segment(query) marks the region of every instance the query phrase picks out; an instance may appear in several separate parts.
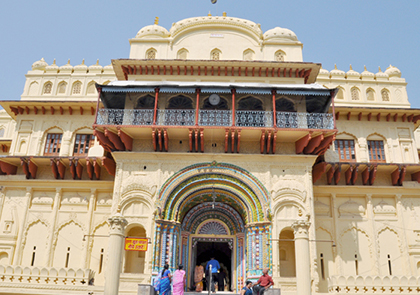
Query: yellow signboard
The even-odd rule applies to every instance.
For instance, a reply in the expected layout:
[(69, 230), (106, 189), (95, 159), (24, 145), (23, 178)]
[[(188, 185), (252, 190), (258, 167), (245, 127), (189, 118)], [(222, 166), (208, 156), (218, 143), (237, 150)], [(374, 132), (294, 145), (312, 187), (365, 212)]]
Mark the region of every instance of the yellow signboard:
[(124, 249), (127, 251), (147, 251), (148, 247), (148, 239), (146, 238), (125, 238), (125, 245)]

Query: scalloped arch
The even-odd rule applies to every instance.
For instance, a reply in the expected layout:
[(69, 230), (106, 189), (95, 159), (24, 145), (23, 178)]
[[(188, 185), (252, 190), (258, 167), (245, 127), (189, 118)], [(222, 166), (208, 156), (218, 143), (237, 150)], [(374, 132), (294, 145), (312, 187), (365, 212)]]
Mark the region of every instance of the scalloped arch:
[(351, 226), (346, 229), (347, 230), (342, 231), (340, 235), (339, 236), (339, 240), (336, 242), (340, 245), (340, 249), (344, 249), (343, 245), (342, 244), (342, 237), (348, 232), (353, 230), (358, 231), (365, 235), (369, 244), (369, 252), (371, 256), (372, 257), (373, 257), (372, 244), (372, 240), (366, 232), (362, 229), (358, 228), (355, 226)]
[(201, 163), (192, 165), (182, 169), (170, 177), (161, 188), (159, 192), (158, 205), (163, 209), (163, 218), (169, 220), (177, 220), (179, 216), (178, 212), (186, 199), (191, 196), (197, 195), (204, 191), (207, 195), (213, 189), (222, 194), (228, 194), (232, 200), (237, 200), (239, 207), (241, 205), (246, 215), (244, 219), (250, 222), (262, 222), (266, 217), (266, 209), (269, 209), (269, 196), (268, 192), (261, 182), (250, 173), (240, 167), (225, 163)]
[(372, 133), (367, 136), (366, 135), (366, 140), (369, 140), (369, 137), (377, 136), (383, 139), (384, 141), (384, 145), (385, 145), (387, 141), (386, 138), (386, 137), (379, 133), (375, 132)]
[(336, 135), (336, 139), (346, 139), (344, 138), (340, 138), (340, 135), (346, 135), (351, 137), (357, 142), (358, 142), (358, 138), (353, 134), (349, 132), (344, 131), (342, 132), (341, 132)]
[[(24, 235), (22, 239), (22, 245), (25, 245), (29, 229), (34, 225), (38, 223), (40, 223), (46, 226), (47, 230), (49, 228), (49, 224), (47, 220), (40, 219), (36, 219), (27, 224), (26, 229), (25, 227)], [(47, 239), (47, 242), (50, 234), (51, 233), (48, 233), (46, 241)]]
[(377, 242), (378, 247), (377, 251), (379, 254), (380, 250), (380, 246), (379, 239), (380, 234), (388, 230), (391, 232), (395, 233), (398, 239), (398, 245), (401, 252), (402, 250), (402, 246), (399, 233), (398, 232), (396, 229), (394, 229), (388, 225), (384, 225), (377, 233), (376, 237), (378, 244)]

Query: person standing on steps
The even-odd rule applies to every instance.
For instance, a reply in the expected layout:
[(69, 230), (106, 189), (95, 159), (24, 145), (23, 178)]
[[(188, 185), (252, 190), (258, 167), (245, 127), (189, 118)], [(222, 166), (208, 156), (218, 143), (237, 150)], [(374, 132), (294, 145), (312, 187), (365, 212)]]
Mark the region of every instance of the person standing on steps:
[[(210, 264), (211, 266), (211, 274), (208, 275), (211, 275), (211, 291), (214, 293), (216, 293), (215, 286), (215, 282), (219, 281), (218, 280), (218, 272), (220, 268), (220, 265), (218, 261), (213, 257), (212, 257), (210, 261), (207, 263), (206, 268), (206, 272), (208, 272)], [(207, 287), (210, 288), (210, 286)]]

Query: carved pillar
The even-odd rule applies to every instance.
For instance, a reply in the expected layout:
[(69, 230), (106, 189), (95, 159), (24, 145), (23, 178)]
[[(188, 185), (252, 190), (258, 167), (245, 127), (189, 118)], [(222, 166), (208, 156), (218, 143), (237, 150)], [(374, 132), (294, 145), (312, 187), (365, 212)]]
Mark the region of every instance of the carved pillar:
[[(245, 235), (244, 233), (238, 233), (236, 236), (237, 241), (236, 245), (237, 245), (236, 251), (237, 249), (237, 260), (236, 273), (237, 279), (236, 286), (236, 290), (240, 290), (243, 288), (245, 281), (246, 277), (245, 266)], [(232, 286), (234, 286), (235, 282), (232, 282)]]
[(91, 255), (89, 255), (90, 246), (93, 241), (93, 237), (88, 236), (94, 233), (90, 232), (92, 231), (92, 227), (93, 213), (95, 208), (96, 202), (96, 189), (92, 189), (89, 201), (88, 216), (88, 226), (87, 230), (88, 230), (86, 234), (88, 235), (86, 238), (85, 246), (81, 263), (81, 268), (89, 268)]
[(246, 237), (248, 252), (247, 250), (246, 267), (246, 271), (247, 277), (254, 276), (260, 276), (264, 268), (268, 268), (272, 271), (272, 258), (271, 243), (269, 242), (271, 239), (271, 224), (255, 224), (248, 226), (247, 231), (247, 237)]
[[(375, 227), (374, 214), (372, 202), (372, 194), (368, 194), (366, 195), (367, 211), (367, 220), (368, 218), (370, 224), (369, 235), (371, 236), (372, 240), (373, 248), (374, 246), (373, 253), (374, 253), (372, 259), (373, 259), (374, 269), (373, 275), (378, 275), (380, 274), (379, 257), (377, 241), (376, 236), (376, 231)], [(383, 274), (381, 275), (385, 275), (387, 274)]]
[(121, 213), (118, 213), (107, 220), (110, 224), (110, 229), (108, 249), (108, 253), (105, 276), (104, 295), (118, 295), (119, 284), (121, 269), (121, 264), (123, 253), (124, 233), (125, 227), (128, 223)]
[(305, 220), (297, 220), (291, 225), (294, 230), (295, 242), (296, 273), (297, 283), (297, 295), (311, 295), (311, 265), (310, 260), (309, 237), (309, 231), (310, 223)]
[(60, 206), (62, 195), (62, 189), (60, 188), (56, 188), (56, 192), (53, 205), (52, 216), (50, 224), (50, 228), (49, 239), (47, 246), (46, 256), (46, 265), (49, 267), (53, 266), (53, 261), (54, 251), (55, 245), (54, 247), (53, 243), (58, 241), (54, 241), (54, 237), (59, 237), (56, 234), (57, 221), (58, 213)]
[[(22, 241), (27, 220), (28, 211), (31, 203), (32, 195), (32, 188), (28, 187), (27, 186), (26, 191), (25, 198), (26, 204), (21, 221), (21, 224), (19, 224), (18, 238), (15, 249), (16, 249), (15, 253), (16, 253), (13, 258), (13, 264), (16, 265), (20, 265), (22, 262), (23, 251), (24, 245), (22, 245)], [(3, 196), (3, 201), (5, 197), (6, 196)]]

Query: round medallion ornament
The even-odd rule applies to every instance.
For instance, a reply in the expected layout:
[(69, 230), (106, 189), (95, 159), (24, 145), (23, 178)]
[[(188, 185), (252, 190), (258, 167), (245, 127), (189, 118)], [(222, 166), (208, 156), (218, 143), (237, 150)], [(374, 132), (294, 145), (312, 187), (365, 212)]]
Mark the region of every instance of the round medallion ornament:
[(209, 98), (209, 101), (211, 105), (215, 106), (219, 104), (220, 102), (220, 96), (217, 94), (211, 94)]

